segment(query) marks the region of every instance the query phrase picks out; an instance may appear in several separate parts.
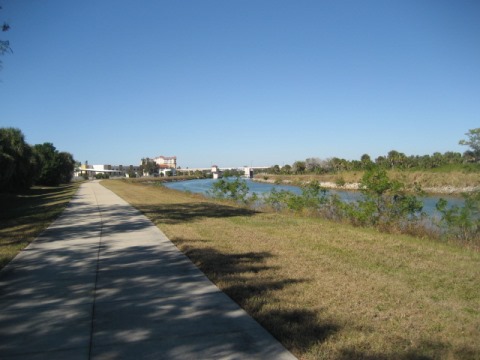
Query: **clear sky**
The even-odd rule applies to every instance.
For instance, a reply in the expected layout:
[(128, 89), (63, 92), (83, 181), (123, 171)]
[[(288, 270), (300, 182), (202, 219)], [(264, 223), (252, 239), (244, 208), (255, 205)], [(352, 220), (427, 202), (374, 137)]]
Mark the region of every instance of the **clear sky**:
[(9, 23), (12, 30), (0, 34), (0, 38), (10, 41), (13, 52), (2, 57), (3, 68), (0, 72), (0, 127), (16, 127), (22, 130), (29, 144), (51, 142), (61, 151), (71, 152), (78, 161), (94, 164), (138, 164), (142, 157), (177, 156), (180, 167), (285, 165), (310, 157), (358, 159), (366, 152), (373, 158), (395, 150), (411, 155), (422, 155), (448, 151), (466, 151), (458, 142), (469, 129), (480, 127), (480, 1), (452, 0), (317, 0), (311, 1), (291, 0), (1, 0), (0, 21)]

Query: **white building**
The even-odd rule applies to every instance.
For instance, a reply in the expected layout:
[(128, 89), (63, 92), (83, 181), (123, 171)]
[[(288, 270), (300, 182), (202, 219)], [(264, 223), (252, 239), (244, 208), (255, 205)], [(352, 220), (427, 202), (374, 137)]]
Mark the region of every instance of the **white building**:
[(211, 170), (213, 177), (213, 179), (218, 179), (222, 177), (222, 172), (217, 165), (212, 165)]
[(92, 165), (85, 163), (80, 166), (79, 168), (75, 169), (74, 176), (80, 177), (86, 174), (90, 177), (94, 177), (98, 174), (107, 174), (111, 177), (123, 177), (127, 176), (127, 178), (130, 173), (134, 173), (137, 177), (139, 174), (139, 166), (131, 165), (118, 165), (98, 164)]

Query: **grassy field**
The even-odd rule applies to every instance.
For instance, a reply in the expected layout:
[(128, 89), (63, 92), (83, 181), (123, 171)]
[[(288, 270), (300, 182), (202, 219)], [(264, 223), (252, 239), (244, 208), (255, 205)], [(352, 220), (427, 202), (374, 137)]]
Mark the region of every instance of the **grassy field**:
[(0, 194), (0, 268), (4, 267), (15, 255), (39, 235), (64, 209), (77, 189), (80, 183), (71, 183), (73, 184), (64, 185), (57, 187), (34, 187), (30, 190), (22, 194)]
[(209, 200), (197, 195), (181, 193), (161, 187), (111, 180), (101, 183), (143, 212), (158, 225), (174, 243), (215, 283), (254, 317), (300, 359), (480, 359), (480, 253), (464, 248), (405, 236), (382, 234), (370, 229), (361, 229), (317, 219), (256, 212), (227, 203)]

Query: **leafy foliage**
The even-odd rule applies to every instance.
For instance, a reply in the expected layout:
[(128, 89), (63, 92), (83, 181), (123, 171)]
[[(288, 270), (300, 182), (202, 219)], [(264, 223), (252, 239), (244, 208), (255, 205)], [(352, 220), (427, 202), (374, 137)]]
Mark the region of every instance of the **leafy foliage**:
[(470, 194), (463, 194), (465, 201), (464, 206), (448, 206), (448, 202), (444, 199), (440, 199), (436, 205), (436, 209), (441, 213), (441, 220), (440, 225), (445, 229), (445, 235), (454, 237), (464, 241), (468, 241), (479, 240), (480, 236), (480, 191), (477, 191)]
[(12, 128), (0, 128), (0, 190), (7, 191), (15, 191), (27, 189), (32, 185), (33, 181), (32, 150), (30, 146), (25, 142), (23, 133), (18, 129)]
[(361, 191), (364, 198), (354, 203), (346, 203), (342, 206), (346, 216), (354, 223), (365, 225), (383, 226), (395, 224), (401, 224), (406, 221), (413, 221), (422, 216), (423, 203), (417, 199), (415, 195), (410, 195), (405, 192), (405, 186), (401, 182), (389, 179), (385, 169), (374, 167), (364, 173), (361, 183)]
[(23, 133), (18, 129), (12, 128), (0, 128), (0, 191), (6, 192), (17, 191), (22, 191), (27, 189), (34, 184), (53, 186), (70, 182), (72, 177), (75, 164), (73, 157), (70, 153), (57, 151), (53, 144), (49, 143), (39, 144), (32, 147), (25, 142)]
[(56, 186), (62, 183), (67, 183), (71, 181), (73, 171), (75, 162), (71, 154), (64, 152), (58, 152), (52, 143), (37, 144), (33, 148), (34, 155), (37, 163), (38, 175), (36, 182), (38, 184), (50, 186)]
[(249, 189), (245, 181), (238, 177), (234, 180), (226, 179), (220, 179), (212, 185), (212, 189), (210, 193), (214, 198), (225, 199), (229, 199), (244, 203), (248, 202), (247, 201), (247, 197)]
[(274, 188), (264, 199), (265, 203), (278, 211), (286, 208), (292, 211), (299, 212), (307, 209), (310, 210), (314, 210), (318, 211), (321, 207), (321, 206), (327, 202), (327, 190), (321, 187), (318, 181), (313, 181), (301, 187), (302, 193), (298, 195), (286, 190), (276, 191)]
[(158, 176), (159, 169), (158, 165), (156, 163), (153, 159), (147, 158), (142, 158), (142, 163), (140, 166), (141, 173), (150, 176), (157, 174)]
[(475, 161), (480, 161), (480, 128), (476, 128), (474, 129), (470, 129), (468, 133), (464, 134), (468, 136), (468, 140), (460, 140), (459, 144), (468, 146), (472, 149), (471, 154), (474, 158)]
[(401, 228), (423, 218), (424, 214), (422, 213), (423, 203), (414, 195), (406, 193), (404, 184), (394, 180), (389, 179), (385, 170), (378, 167), (372, 167), (365, 174), (362, 180), (361, 187), (363, 198), (354, 202), (343, 202), (338, 196), (328, 194), (316, 180), (302, 186), (302, 193), (298, 195), (285, 190), (277, 191), (273, 189), (264, 199), (265, 203), (275, 210), (280, 211), (286, 209), (296, 212), (306, 211), (307, 210), (332, 219), (347, 220), (356, 225), (374, 226), (386, 229)]
[(99, 173), (95, 175), (95, 178), (98, 179), (109, 179), (110, 177), (109, 175), (105, 173), (106, 174)]

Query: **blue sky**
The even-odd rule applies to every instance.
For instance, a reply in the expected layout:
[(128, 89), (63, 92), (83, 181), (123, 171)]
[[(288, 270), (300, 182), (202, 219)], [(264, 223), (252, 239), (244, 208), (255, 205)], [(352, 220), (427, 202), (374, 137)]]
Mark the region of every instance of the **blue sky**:
[(22, 130), (30, 144), (52, 142), (59, 150), (71, 152), (76, 160), (93, 164), (136, 164), (144, 157), (177, 155), (180, 167), (207, 167), (214, 163), (223, 166), (290, 164), (309, 157), (359, 159), (364, 152), (374, 158), (394, 149), (411, 156), (450, 151), (466, 151), (458, 142), (469, 129), (480, 127), (480, 1), (410, 0), (347, 1), (247, 0), (145, 0), (141, 1), (111, 0), (3, 0), (0, 20), (10, 23), (11, 30), (0, 37), (9, 40), (14, 53), (2, 56), (3, 68), (0, 72), (0, 127), (16, 127)]

